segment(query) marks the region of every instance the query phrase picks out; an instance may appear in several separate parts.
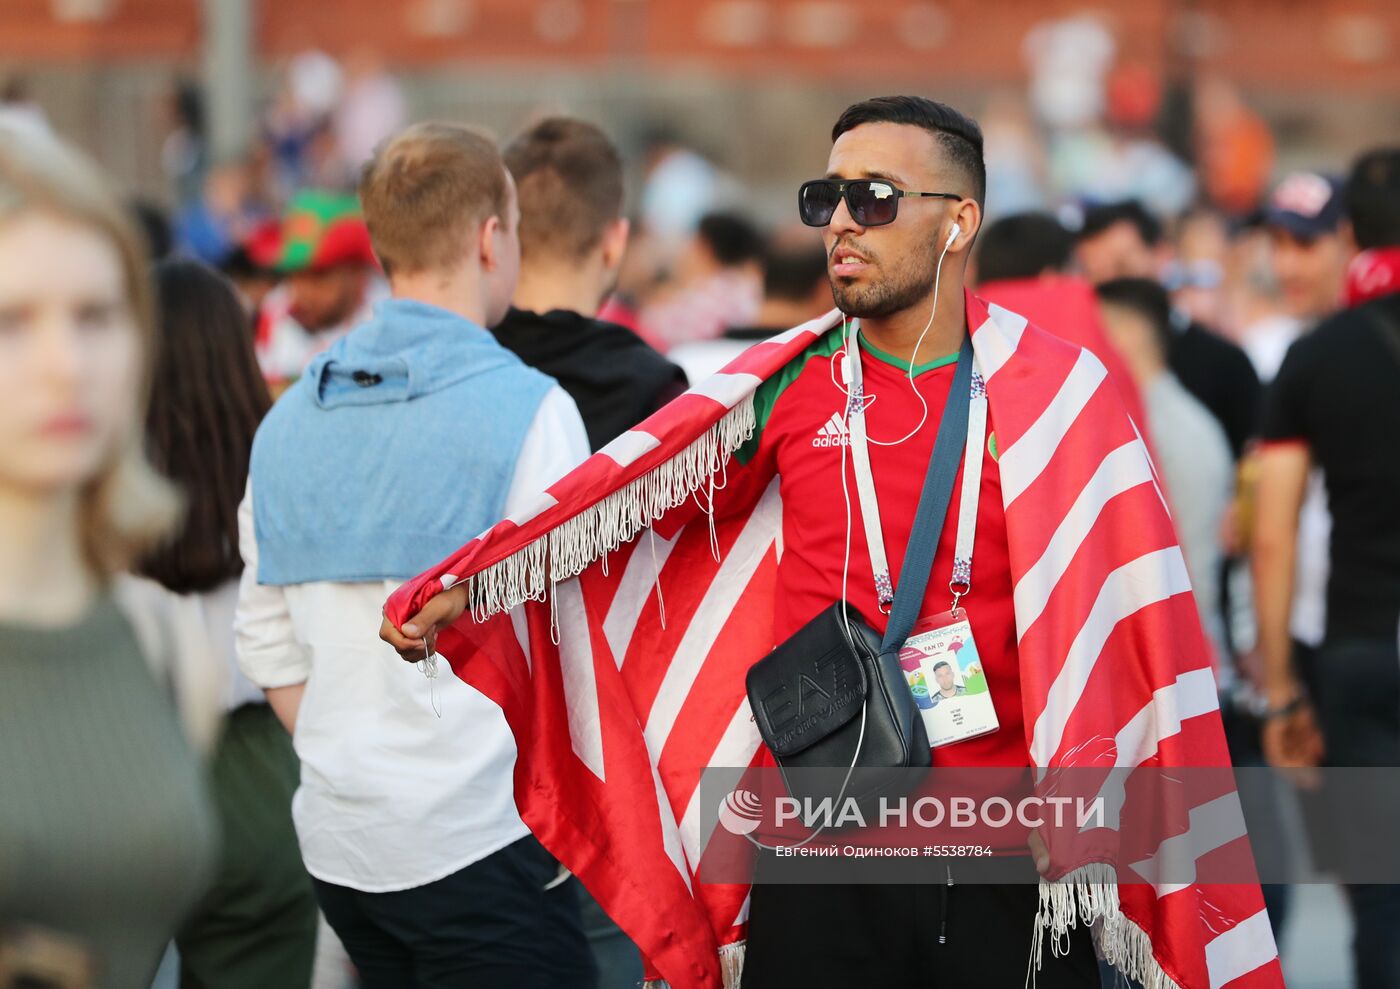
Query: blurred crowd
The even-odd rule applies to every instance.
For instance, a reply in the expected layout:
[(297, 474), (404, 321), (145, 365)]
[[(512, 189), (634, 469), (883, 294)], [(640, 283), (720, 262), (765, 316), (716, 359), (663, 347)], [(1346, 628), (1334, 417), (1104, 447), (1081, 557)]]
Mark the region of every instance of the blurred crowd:
[[(1082, 226), (1086, 207), (1135, 202), (1169, 235), (1157, 255), (1175, 259), (1170, 278), (1184, 283), (1218, 270), (1220, 283), (1199, 294), (1205, 321), (1230, 338), (1258, 349), (1279, 348), (1288, 337), (1284, 294), (1293, 290), (1270, 269), (1258, 213), (1276, 180), (1276, 143), (1268, 125), (1229, 80), (1216, 76), (1168, 80), (1119, 55), (1117, 39), (1102, 19), (1086, 14), (1045, 20), (1027, 35), (1022, 49), (1029, 81), (1024, 92), (995, 90), (981, 109), (988, 171), (988, 220), (1030, 211), (1048, 211), (1073, 232)], [(358, 217), (354, 193), (360, 169), (378, 144), (411, 117), (405, 85), (365, 46), (340, 59), (313, 48), (286, 61), (258, 112), (249, 149), (234, 157), (215, 158), (202, 88), (190, 79), (173, 80), (161, 100), (160, 160), (168, 190), (162, 201), (135, 203), (157, 255), (170, 251), (203, 261), (230, 277), (257, 316), (259, 359), (274, 387), (297, 376), (307, 361), (365, 315), (386, 292), (361, 224), (345, 222), (311, 248), (305, 232)], [(630, 327), (662, 350), (751, 328), (763, 304), (763, 272), (786, 265), (762, 263), (769, 248), (789, 261), (819, 238), (793, 221), (770, 229), (752, 218), (773, 213), (752, 201), (743, 181), (697, 145), (680, 121), (655, 119), (613, 136), (627, 154), (629, 245), (604, 317)], [(0, 118), (18, 125), (44, 126), (44, 113), (17, 74), (0, 91)]]
[[(392, 75), (373, 59), (307, 54), (290, 62), (243, 158), (212, 160), (198, 86), (172, 86), (162, 153), (169, 204), (115, 203), (94, 168), (46, 137), (43, 112), (13, 85), (0, 113), (0, 446), (0, 653), (0, 776), (68, 790), (71, 803), (0, 827), (0, 843), (23, 831), (31, 849), (16, 880), (0, 869), (0, 921), (31, 891), (33, 928), (1, 928), (2, 956), (37, 966), (54, 987), (99, 984), (141, 986), (170, 937), (176, 937), (182, 986), (310, 985), (348, 986), (352, 973), (319, 917), (288, 808), (306, 776), (284, 730), (287, 681), (252, 682), (235, 656), (234, 614), (248, 550), (239, 528), (254, 436), (276, 398), (391, 297), (357, 188), (376, 148), (410, 122), (410, 104)], [(1112, 38), (1092, 19), (1065, 19), (1031, 35), (1029, 95), (985, 107), (989, 219), (978, 237), (968, 281), (975, 292), (1095, 352), (1108, 368), (1153, 451), (1212, 645), (1236, 762), (1308, 768), (1328, 754), (1349, 764), (1398, 764), (1396, 713), (1360, 716), (1367, 693), (1392, 680), (1400, 565), (1394, 449), (1367, 448), (1358, 416), (1391, 415), (1400, 386), (1400, 148), (1377, 149), (1343, 173), (1324, 168), (1277, 173), (1270, 129), (1225, 80), (1200, 80), (1185, 94), (1114, 60)], [(810, 227), (756, 223), (738, 182), (671, 127), (655, 129), (629, 162), (596, 127), (541, 114), (503, 152), (520, 198), (522, 260), (493, 327), (500, 342), (562, 384), (582, 413), (581, 453), (596, 449), (752, 345), (831, 309), (826, 253)], [(631, 985), (641, 970), (601, 915), (588, 930), (609, 985)], [(1378, 895), (1357, 909), (1361, 986), (1375, 938), (1392, 937), (1400, 907)], [(142, 639), (140, 650), (120, 637), (118, 605), (94, 615), (81, 595), (117, 573), (134, 573), (119, 600)], [(183, 733), (135, 683), (150, 657), (183, 719)], [(73, 341), (20, 358), (25, 325), (74, 325)], [(40, 414), (35, 382), (76, 399), (28, 433), (10, 425)], [(55, 738), (43, 723), (51, 707), (81, 712), (90, 734)], [(1318, 671), (1337, 668), (1339, 648), (1360, 673), (1330, 691)], [(1268, 890), (1274, 926), (1286, 932), (1287, 889)], [(79, 901), (86, 944), (59, 933)], [(211, 758), (209, 801), (197, 787), (199, 750)], [(52, 656), (53, 664), (19, 670), (9, 654)], [(347, 904), (333, 926), (357, 938)], [(623, 173), (641, 177), (634, 196), (623, 197)], [(411, 485), (420, 463), (394, 468)], [(576, 251), (541, 248), (576, 236)]]

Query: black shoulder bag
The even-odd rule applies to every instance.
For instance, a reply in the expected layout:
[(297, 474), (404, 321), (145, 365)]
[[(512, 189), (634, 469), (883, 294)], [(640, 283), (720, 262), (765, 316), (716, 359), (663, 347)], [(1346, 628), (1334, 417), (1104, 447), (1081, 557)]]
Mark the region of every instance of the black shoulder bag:
[[(883, 639), (860, 615), (843, 600), (828, 607), (749, 670), (745, 684), (759, 733), (774, 755), (791, 797), (844, 800), (854, 770), (922, 768), (931, 764), (930, 749), (923, 722), (898, 661), (898, 654), (917, 621), (967, 435), (972, 363), (971, 341), (965, 338), (938, 433)], [(849, 794), (860, 801), (887, 789), (890, 779), (879, 773), (864, 772), (860, 791)], [(828, 774), (790, 771), (821, 768), (847, 770), (839, 791), (826, 785)]]

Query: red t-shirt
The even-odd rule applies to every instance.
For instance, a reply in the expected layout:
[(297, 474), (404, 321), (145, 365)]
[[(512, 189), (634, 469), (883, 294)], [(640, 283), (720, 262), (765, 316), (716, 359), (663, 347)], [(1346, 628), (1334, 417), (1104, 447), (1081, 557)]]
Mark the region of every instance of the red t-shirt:
[[(775, 620), (775, 641), (784, 641), (820, 611), (843, 597), (843, 565), (848, 525), (842, 490), (845, 394), (840, 384), (839, 354), (843, 339), (839, 328), (826, 335), (778, 375), (761, 385), (754, 399), (758, 425), (754, 438), (739, 452), (739, 459), (765, 461), (779, 476), (783, 510), (783, 542)], [(934, 766), (1028, 766), (1029, 758), (1023, 723), (1011, 578), (994, 427), (989, 416), (973, 560), (971, 593), (963, 598), (1000, 726), (996, 732), (933, 749)], [(898, 446), (868, 446), (892, 578), (896, 585), (955, 367), (957, 354), (917, 366), (913, 383), (928, 404), (927, 419), (914, 435)], [(863, 341), (860, 349), (865, 391), (872, 399), (865, 414), (870, 439), (888, 442), (909, 434), (924, 413), (912, 390), (904, 363)], [(861, 518), (850, 450), (844, 457), (850, 504), (850, 563), (844, 597), (875, 629), (883, 631), (887, 620), (877, 606), (872, 566)], [(962, 473), (960, 466), (920, 616), (948, 611)]]

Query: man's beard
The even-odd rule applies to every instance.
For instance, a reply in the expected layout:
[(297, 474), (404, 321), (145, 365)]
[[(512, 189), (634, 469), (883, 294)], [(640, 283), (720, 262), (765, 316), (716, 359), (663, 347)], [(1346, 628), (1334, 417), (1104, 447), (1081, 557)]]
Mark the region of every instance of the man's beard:
[(932, 291), (935, 278), (934, 266), (923, 266), (921, 258), (909, 258), (897, 269), (878, 281), (864, 284), (843, 284), (834, 277), (830, 279), (834, 300), (837, 307), (848, 316), (860, 318), (881, 318), (906, 310), (925, 301)]

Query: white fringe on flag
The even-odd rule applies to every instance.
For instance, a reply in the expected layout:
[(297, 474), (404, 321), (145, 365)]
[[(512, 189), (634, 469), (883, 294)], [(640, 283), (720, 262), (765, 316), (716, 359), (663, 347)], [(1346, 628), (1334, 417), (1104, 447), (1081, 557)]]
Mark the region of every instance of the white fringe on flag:
[(1069, 931), (1081, 923), (1090, 928), (1099, 955), (1118, 971), (1141, 984), (1144, 989), (1180, 989), (1176, 982), (1167, 975), (1154, 958), (1150, 939), (1146, 933), (1120, 911), (1115, 868), (1109, 864), (1093, 863), (1075, 870), (1058, 881), (1040, 880), (1039, 903), (1032, 942), (1031, 965), (1035, 972), (1040, 970), (1045, 933), (1048, 929), (1052, 954), (1057, 958), (1069, 950)]
[(529, 601), (544, 601), (550, 586), (576, 576), (598, 558), (629, 541), (646, 526), (684, 502), (723, 471), (730, 456), (752, 437), (756, 424), (753, 400), (750, 394), (678, 454), (558, 526), (513, 555), (468, 578), (468, 594), (474, 620), (480, 621)]
[[(723, 989), (740, 989), (745, 953), (745, 942), (741, 941), (721, 946), (718, 951), (723, 985)], [(643, 982), (643, 989), (670, 989), (670, 984), (665, 980), (658, 979)]]

